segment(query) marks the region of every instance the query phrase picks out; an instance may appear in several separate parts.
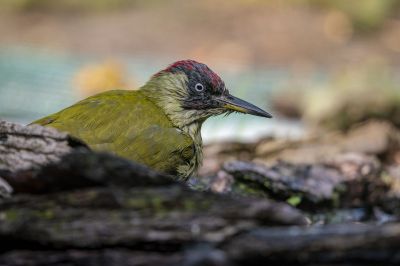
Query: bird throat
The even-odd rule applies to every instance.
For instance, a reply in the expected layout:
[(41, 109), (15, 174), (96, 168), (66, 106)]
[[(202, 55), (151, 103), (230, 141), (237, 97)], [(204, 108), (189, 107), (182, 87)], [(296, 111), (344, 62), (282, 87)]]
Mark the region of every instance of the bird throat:
[(181, 104), (182, 100), (187, 97), (187, 91), (185, 87), (187, 83), (187, 77), (183, 74), (160, 74), (152, 77), (140, 90), (147, 96), (147, 98), (163, 110), (167, 117), (170, 119), (171, 123), (185, 134), (191, 137), (193, 141), (195, 150), (194, 156), (188, 165), (183, 166), (177, 171), (183, 173), (192, 173), (196, 171), (201, 164), (203, 156), (202, 155), (202, 146), (201, 127), (205, 119), (197, 110), (184, 110)]
[(202, 147), (201, 127), (201, 123), (193, 123), (190, 125), (184, 126), (181, 130), (188, 135), (193, 139), (194, 149), (195, 149), (193, 158), (190, 160), (189, 164), (178, 168), (178, 172), (181, 173), (186, 173), (186, 174), (190, 173), (190, 175), (191, 175), (196, 172), (199, 167), (201, 166), (203, 158)]

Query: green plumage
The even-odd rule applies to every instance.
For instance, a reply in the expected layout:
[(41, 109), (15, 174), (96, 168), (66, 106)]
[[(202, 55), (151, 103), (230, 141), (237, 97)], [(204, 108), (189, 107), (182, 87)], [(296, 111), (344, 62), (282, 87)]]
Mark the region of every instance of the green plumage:
[(120, 156), (149, 166), (164, 173), (177, 174), (182, 178), (186, 178), (193, 172), (188, 166), (196, 155), (195, 146), (191, 137), (175, 126), (162, 110), (150, 100), (141, 90), (136, 91), (116, 90), (99, 94), (88, 98), (57, 113), (33, 122), (45, 126), (50, 126), (70, 134), (86, 142), (92, 149), (102, 151), (111, 151)]
[(33, 122), (33, 123), (56, 128), (82, 140), (95, 150), (112, 152), (120, 156), (146, 165), (161, 172), (171, 174), (186, 180), (198, 169), (202, 161), (202, 149), (201, 126), (206, 119), (212, 116), (234, 111), (270, 118), (270, 114), (255, 106), (231, 95), (220, 78), (205, 65), (192, 60), (180, 60), (152, 76), (148, 82), (138, 90), (134, 91), (117, 90), (105, 92), (88, 98), (57, 113)]

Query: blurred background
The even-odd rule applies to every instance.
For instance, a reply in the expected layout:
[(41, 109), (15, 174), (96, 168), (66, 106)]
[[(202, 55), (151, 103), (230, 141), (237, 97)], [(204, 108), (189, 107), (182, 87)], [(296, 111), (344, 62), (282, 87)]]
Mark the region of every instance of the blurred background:
[(275, 119), (269, 120), (234, 113), (226, 118), (214, 118), (204, 124), (203, 133), (205, 141), (228, 139), (251, 141), (266, 135), (295, 139), (316, 128), (346, 130), (356, 123), (372, 118), (386, 119), (400, 126), (400, 3), (395, 0), (367, 0), (359, 1), (337, 0), (250, 0), (186, 1), (138, 0), (0, 0), (0, 119), (25, 123), (62, 109), (83, 98), (101, 91), (116, 88), (132, 89), (141, 86), (153, 74), (178, 59), (194, 59), (207, 64), (221, 76), (233, 94), (259, 105), (275, 115)]

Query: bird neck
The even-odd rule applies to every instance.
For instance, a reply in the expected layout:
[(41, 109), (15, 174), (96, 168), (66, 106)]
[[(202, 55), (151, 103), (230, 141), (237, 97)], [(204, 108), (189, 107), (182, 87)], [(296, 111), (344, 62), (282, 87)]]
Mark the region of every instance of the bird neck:
[(201, 127), (205, 119), (196, 115), (196, 110), (188, 110), (182, 108), (182, 101), (188, 96), (186, 88), (187, 78), (185, 74), (158, 73), (149, 80), (140, 90), (146, 97), (156, 105), (163, 110), (174, 126), (180, 129), (192, 138), (195, 143), (201, 146), (202, 145), (201, 132)]

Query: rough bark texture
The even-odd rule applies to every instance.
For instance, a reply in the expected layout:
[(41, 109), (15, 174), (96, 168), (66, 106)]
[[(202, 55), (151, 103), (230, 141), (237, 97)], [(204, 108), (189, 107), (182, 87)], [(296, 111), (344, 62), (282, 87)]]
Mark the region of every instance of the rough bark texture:
[(46, 193), (95, 186), (116, 186), (125, 187), (146, 185), (147, 186), (156, 186), (172, 184), (173, 180), (170, 176), (164, 175), (154, 171), (144, 166), (118, 157), (111, 154), (103, 153), (96, 153), (85, 150), (77, 149), (61, 157), (60, 162), (48, 164), (39, 169), (24, 170), (10, 173), (3, 176), (13, 187), (16, 192), (35, 193)]
[(0, 171), (7, 171), (12, 172), (29, 169), (37, 169), (44, 165), (54, 162), (58, 162), (61, 157), (71, 151), (72, 147), (85, 145), (81, 142), (72, 138), (65, 133), (63, 133), (51, 128), (42, 127), (37, 125), (25, 126), (11, 123), (4, 121), (0, 121)]
[(359, 207), (368, 204), (377, 200), (387, 186), (383, 182), (380, 178), (380, 164), (375, 158), (359, 154), (343, 154), (333, 158), (328, 162), (324, 164), (293, 164), (280, 162), (270, 167), (260, 164), (237, 161), (230, 162), (225, 164), (222, 171), (233, 176), (237, 185), (246, 185), (247, 190), (251, 190), (264, 193), (269, 196), (277, 199), (286, 200), (294, 196), (298, 196), (301, 200), (299, 207), (307, 207), (315, 209), (315, 207), (326, 205), (329, 207)]
[(400, 257), (398, 253), (400, 246), (400, 224), (390, 224), (384, 226), (353, 224), (347, 224), (345, 225), (331, 225), (323, 227), (300, 228), (296, 227), (290, 228), (276, 228), (278, 229), (264, 228), (258, 229), (239, 236), (229, 242), (224, 248), (232, 259), (238, 262), (238, 265), (259, 265), (259, 263), (285, 262), (290, 263), (309, 263), (315, 265), (323, 264), (332, 265), (338, 264), (353, 265), (376, 265), (385, 261), (384, 265), (397, 265), (400, 261)]
[(102, 187), (40, 195), (17, 195), (0, 203), (0, 238), (8, 245), (3, 245), (0, 256), (0, 265), (122, 265), (155, 265), (169, 265), (178, 263), (185, 265), (256, 265), (280, 262), (293, 263), (313, 263), (317, 265), (328, 265), (332, 263), (371, 263), (400, 263), (400, 257), (396, 255), (400, 245), (400, 224), (389, 224), (381, 226), (364, 224), (353, 224), (303, 227), (305, 226), (281, 227), (275, 226), (303, 224), (307, 221), (301, 213), (286, 205), (266, 200), (243, 198), (234, 198), (212, 194), (192, 191), (179, 184), (173, 184), (168, 186), (152, 187), (133, 187), (129, 189)]
[[(313, 164), (279, 162), (270, 166), (258, 163), (239, 161), (226, 163), (217, 175), (191, 180), (191, 184), (177, 183), (171, 177), (156, 172), (146, 167), (109, 154), (91, 152), (82, 143), (56, 131), (39, 127), (24, 127), (2, 122), (0, 148), (6, 151), (0, 155), (0, 173), (5, 187), (11, 185), (15, 193), (11, 197), (0, 199), (0, 238), (3, 244), (0, 249), (0, 265), (14, 266), (25, 265), (108, 265), (200, 265), (273, 265), (279, 263), (285, 265), (309, 264), (318, 265), (399, 265), (400, 257), (397, 253), (400, 247), (399, 200), (399, 167), (383, 165), (376, 154), (342, 152)], [(244, 157), (249, 158), (251, 149), (244, 149)], [(231, 145), (239, 155), (240, 145)], [(380, 150), (380, 158), (389, 158)]]
[[(0, 204), (0, 210), (2, 221), (0, 228), (1, 239), (6, 239), (15, 246), (23, 246), (27, 243), (37, 248), (79, 248), (130, 247), (134, 249), (146, 249), (146, 245), (150, 245), (154, 249), (177, 249), (194, 242), (204, 241), (217, 243), (243, 230), (248, 229), (261, 225), (303, 225), (308, 222), (299, 211), (285, 204), (272, 202), (266, 199), (262, 200), (244, 198), (238, 199), (212, 194), (206, 194), (190, 190), (181, 185), (171, 185), (157, 188), (153, 187), (141, 187), (128, 189), (106, 188), (94, 188), (69, 192), (35, 196), (29, 195), (18, 195)], [(2, 249), (9, 249), (11, 245)]]

